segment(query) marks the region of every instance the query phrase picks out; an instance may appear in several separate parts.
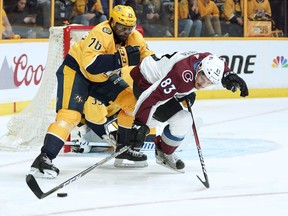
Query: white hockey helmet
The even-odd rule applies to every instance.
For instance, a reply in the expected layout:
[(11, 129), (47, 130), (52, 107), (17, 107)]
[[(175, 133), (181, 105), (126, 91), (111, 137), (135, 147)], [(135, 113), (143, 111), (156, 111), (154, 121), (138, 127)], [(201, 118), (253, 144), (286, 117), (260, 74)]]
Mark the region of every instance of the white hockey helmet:
[(211, 55), (213, 54), (206, 56), (200, 63), (198, 66), (198, 70), (197, 73), (201, 72), (202, 70), (205, 75), (213, 84), (217, 84), (221, 81), (224, 71), (224, 61), (215, 55)]

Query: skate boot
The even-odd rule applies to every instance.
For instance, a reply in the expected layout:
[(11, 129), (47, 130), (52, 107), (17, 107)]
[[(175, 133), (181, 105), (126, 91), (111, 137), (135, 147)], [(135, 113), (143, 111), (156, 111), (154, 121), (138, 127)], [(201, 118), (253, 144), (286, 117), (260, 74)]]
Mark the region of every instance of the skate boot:
[[(120, 168), (143, 168), (148, 166), (147, 160), (147, 156), (139, 151), (139, 150), (132, 149), (128, 149), (128, 150), (121, 154), (115, 158), (114, 166)], [(125, 145), (117, 145), (116, 150), (116, 152), (120, 150)]]
[(34, 161), (32, 165), (31, 164), (31, 169), (29, 173), (30, 174), (31, 174), (36, 178), (45, 178), (52, 179), (56, 177), (59, 173), (59, 169), (53, 165), (51, 159), (49, 159), (45, 153), (41, 153)]
[(183, 173), (185, 172), (184, 169), (185, 165), (183, 161), (180, 159), (179, 159), (175, 153), (173, 153), (169, 155), (165, 153), (161, 150), (161, 143), (162, 141), (160, 136), (157, 136), (155, 139), (155, 147), (156, 145), (155, 151), (156, 163), (163, 166), (167, 168), (169, 168), (175, 171)]

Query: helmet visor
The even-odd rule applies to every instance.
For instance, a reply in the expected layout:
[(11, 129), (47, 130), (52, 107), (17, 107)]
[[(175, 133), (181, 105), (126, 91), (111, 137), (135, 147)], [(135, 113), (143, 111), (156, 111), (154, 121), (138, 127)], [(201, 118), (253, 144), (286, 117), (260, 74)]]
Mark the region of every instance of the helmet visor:
[(129, 34), (134, 30), (135, 30), (135, 27), (137, 26), (127, 26), (117, 23), (116, 22), (115, 27), (118, 32), (118, 34), (124, 33)]

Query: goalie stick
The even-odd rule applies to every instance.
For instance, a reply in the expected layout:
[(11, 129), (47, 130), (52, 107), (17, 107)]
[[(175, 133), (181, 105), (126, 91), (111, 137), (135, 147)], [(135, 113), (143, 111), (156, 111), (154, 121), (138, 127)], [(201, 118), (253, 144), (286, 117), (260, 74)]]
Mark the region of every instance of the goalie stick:
[(74, 182), (82, 177), (97, 167), (104, 164), (105, 163), (121, 154), (131, 148), (128, 146), (124, 146), (124, 147), (120, 149), (121, 150), (110, 155), (91, 166), (62, 183), (48, 191), (49, 192), (43, 192), (39, 186), (34, 176), (30, 174), (29, 173), (26, 177), (26, 182), (29, 187), (34, 194), (40, 199), (42, 199), (48, 196), (58, 190)]
[(82, 147), (84, 146), (99, 147), (107, 148), (112, 147), (112, 145), (108, 143), (93, 142), (87, 141), (66, 141), (64, 144), (64, 145), (69, 146), (78, 146)]
[(192, 106), (190, 100), (188, 99), (186, 99), (187, 107), (188, 107), (188, 111), (190, 112), (192, 120), (193, 121), (192, 128), (195, 140), (195, 141), (197, 148), (198, 154), (200, 161), (203, 173), (205, 180), (206, 181), (201, 180), (201, 179), (197, 174), (197, 177), (207, 189), (208, 188), (211, 186), (209, 184), (207, 172), (205, 166), (204, 159), (203, 157), (201, 148), (200, 143), (197, 132), (193, 115), (191, 107)]

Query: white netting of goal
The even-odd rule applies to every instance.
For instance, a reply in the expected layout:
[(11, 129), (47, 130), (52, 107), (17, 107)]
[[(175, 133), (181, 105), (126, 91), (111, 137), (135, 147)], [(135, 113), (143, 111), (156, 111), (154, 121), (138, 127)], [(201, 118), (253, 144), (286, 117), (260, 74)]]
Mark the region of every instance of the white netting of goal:
[(45, 134), (50, 123), (54, 121), (56, 113), (55, 110), (57, 86), (56, 71), (62, 63), (65, 55), (72, 44), (86, 36), (91, 27), (75, 25), (71, 26), (57, 27), (50, 27), (49, 45), (46, 65), (40, 87), (36, 95), (25, 109), (11, 118), (7, 125), (8, 132), (0, 138), (0, 148), (10, 150), (22, 150), (40, 148), (42, 145)]

